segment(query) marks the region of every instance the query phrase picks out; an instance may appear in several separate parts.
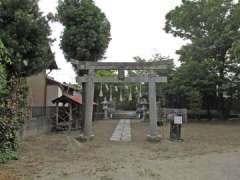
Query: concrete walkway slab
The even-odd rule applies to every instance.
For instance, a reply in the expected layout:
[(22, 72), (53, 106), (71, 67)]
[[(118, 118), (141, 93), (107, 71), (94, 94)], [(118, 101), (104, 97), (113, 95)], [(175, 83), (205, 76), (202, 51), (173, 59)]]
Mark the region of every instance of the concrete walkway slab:
[(112, 141), (124, 141), (126, 142), (131, 141), (131, 131), (130, 120), (128, 119), (121, 119), (118, 124), (113, 133), (111, 138), (109, 139)]

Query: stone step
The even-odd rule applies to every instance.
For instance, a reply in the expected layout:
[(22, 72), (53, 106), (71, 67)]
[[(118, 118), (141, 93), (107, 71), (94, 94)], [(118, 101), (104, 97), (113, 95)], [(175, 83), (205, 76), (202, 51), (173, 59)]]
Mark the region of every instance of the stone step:
[(112, 116), (112, 119), (136, 119), (137, 117), (137, 115), (135, 114), (118, 114), (114, 113)]

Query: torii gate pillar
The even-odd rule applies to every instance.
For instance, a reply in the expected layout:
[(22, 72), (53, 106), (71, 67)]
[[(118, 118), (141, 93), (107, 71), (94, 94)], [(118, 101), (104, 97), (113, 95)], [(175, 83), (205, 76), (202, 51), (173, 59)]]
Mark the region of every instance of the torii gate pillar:
[(150, 141), (160, 141), (161, 137), (158, 133), (157, 126), (157, 111), (156, 94), (156, 83), (150, 79), (150, 82), (148, 83), (149, 89), (148, 95), (149, 97), (149, 113), (150, 125), (148, 139)]
[(85, 114), (84, 131), (84, 138), (88, 139), (92, 139), (94, 136), (92, 128), (93, 111), (94, 93), (94, 83), (93, 79), (95, 74), (95, 71), (91, 69), (92, 70), (88, 70), (88, 81), (86, 83), (85, 100)]

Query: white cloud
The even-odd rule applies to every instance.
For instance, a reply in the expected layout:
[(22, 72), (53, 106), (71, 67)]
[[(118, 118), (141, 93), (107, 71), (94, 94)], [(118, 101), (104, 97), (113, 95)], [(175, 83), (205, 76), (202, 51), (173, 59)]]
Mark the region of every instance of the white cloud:
[[(184, 41), (178, 38), (174, 38), (171, 34), (166, 34), (163, 29), (165, 22), (165, 17), (166, 13), (181, 3), (181, 0), (168, 0), (168, 1), (152, 0), (95, 0), (96, 3), (102, 10), (105, 13), (111, 24), (111, 33), (112, 39), (106, 52), (107, 61), (132, 61), (133, 56), (139, 56), (147, 58), (151, 57), (155, 53), (160, 53), (165, 56), (169, 56), (175, 59), (175, 63), (177, 63), (177, 56), (174, 52), (184, 44)], [(63, 27), (57, 23), (51, 25), (53, 32), (53, 37), (57, 39), (52, 48), (56, 55), (57, 64), (61, 69), (60, 71), (51, 73), (58, 81), (74, 82), (74, 73), (70, 64), (67, 64), (59, 47), (60, 40), (59, 40)], [(39, 4), (41, 9), (46, 13), (51, 12), (56, 13), (57, 0), (40, 0)]]

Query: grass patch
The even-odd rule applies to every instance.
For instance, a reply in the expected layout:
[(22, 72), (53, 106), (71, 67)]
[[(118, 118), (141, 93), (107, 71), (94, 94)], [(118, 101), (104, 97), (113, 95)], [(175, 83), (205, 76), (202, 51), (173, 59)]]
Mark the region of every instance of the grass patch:
[(3, 164), (10, 160), (17, 160), (18, 159), (17, 156), (16, 152), (11, 150), (3, 150), (5, 151), (0, 151), (0, 164)]

